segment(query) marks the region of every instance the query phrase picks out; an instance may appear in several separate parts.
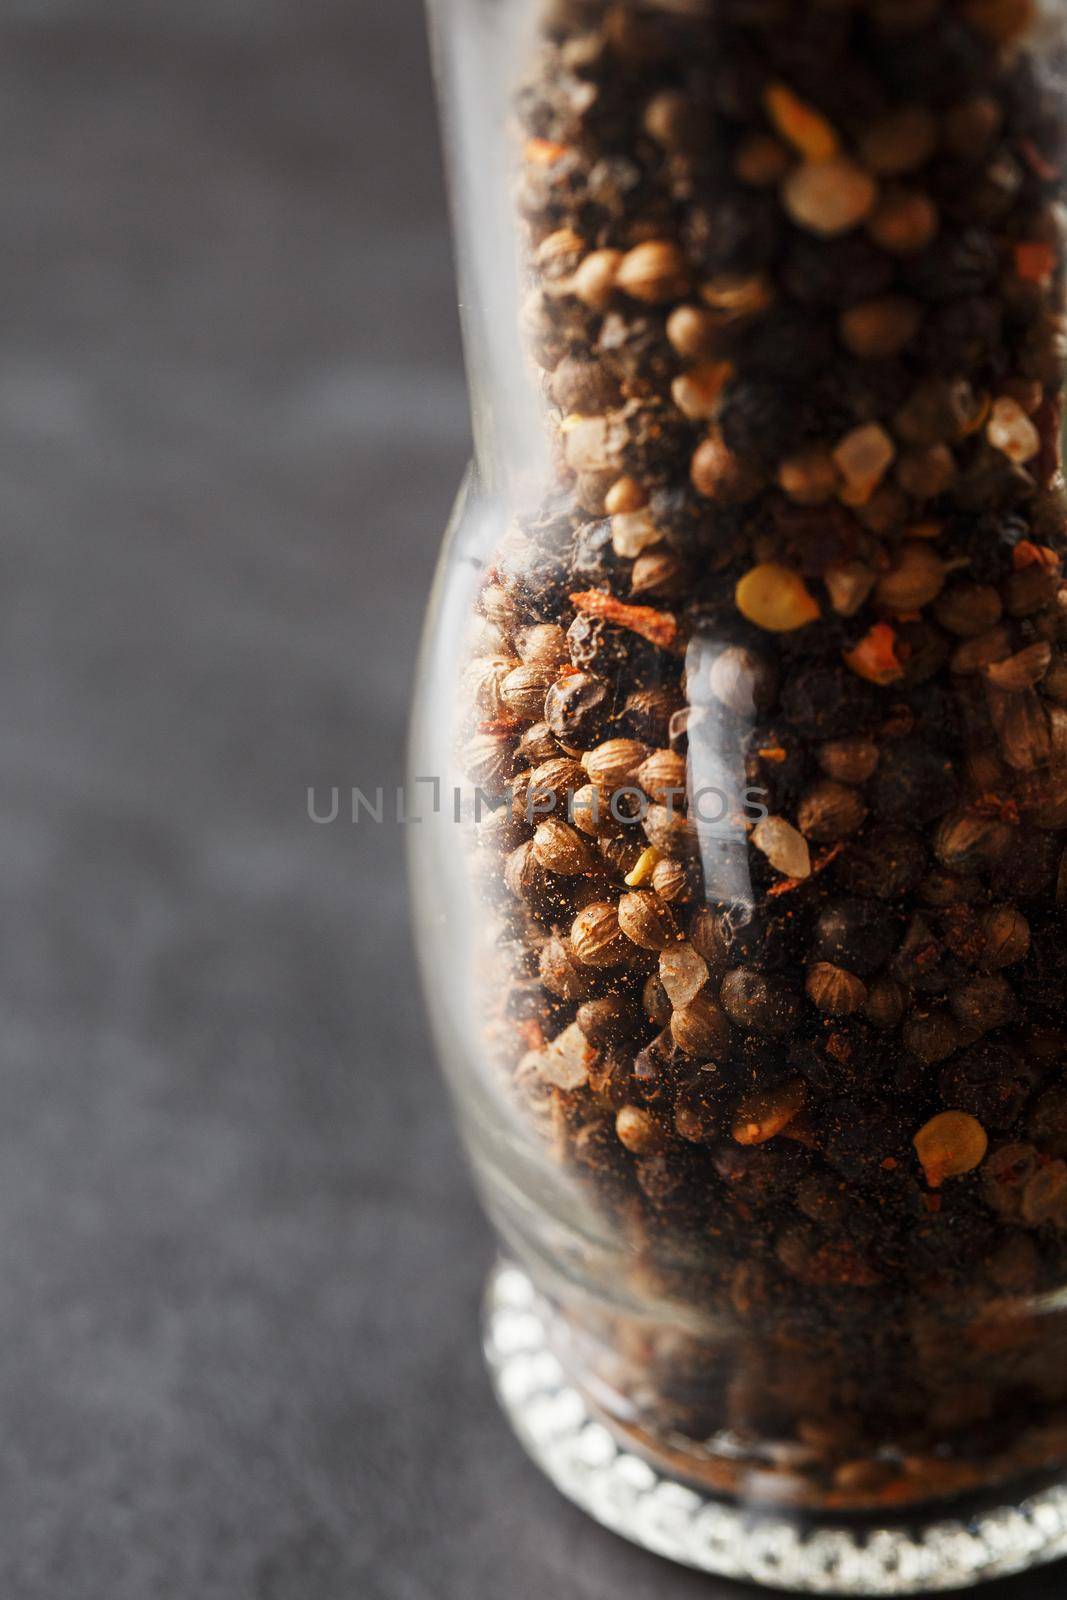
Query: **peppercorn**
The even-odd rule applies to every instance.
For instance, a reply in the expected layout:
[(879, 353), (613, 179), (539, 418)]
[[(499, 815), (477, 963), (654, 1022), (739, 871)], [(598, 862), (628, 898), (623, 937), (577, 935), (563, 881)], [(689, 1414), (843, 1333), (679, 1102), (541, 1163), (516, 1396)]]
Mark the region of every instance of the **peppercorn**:
[(887, 962), (900, 938), (898, 920), (888, 913), (880, 901), (855, 898), (839, 898), (828, 903), (816, 919), (813, 930), (813, 948), (820, 960), (846, 967), (863, 978), (875, 972)]
[(785, 181), (782, 192), (783, 202), (792, 220), (801, 227), (822, 236), (832, 236), (848, 232), (871, 213), (877, 198), (877, 186), (868, 172), (847, 158), (841, 156), (802, 163)]
[(667, 905), (652, 891), (641, 891), (621, 896), (617, 913), (619, 926), (628, 939), (643, 949), (660, 951), (679, 938), (676, 923)]
[(1018, 1120), (1032, 1087), (1031, 1074), (1010, 1046), (990, 1037), (960, 1053), (943, 1069), (939, 1082), (939, 1091), (944, 1102), (971, 1113), (989, 1128), (1000, 1131), (1012, 1127)]
[(1013, 965), (1024, 958), (1030, 946), (1030, 930), (1027, 921), (1013, 905), (1007, 904), (988, 908), (979, 919), (983, 945), (978, 964), (985, 970), (995, 970)]
[(765, 266), (777, 252), (782, 227), (781, 212), (774, 197), (759, 194), (723, 191), (717, 194), (713, 208), (696, 204), (689, 208), (683, 231), (686, 250), (706, 278), (722, 272), (746, 272)]
[(796, 1170), (781, 1142), (744, 1144), (732, 1141), (714, 1147), (712, 1154), (713, 1167), (729, 1198), (742, 1205), (762, 1207), (770, 1204), (788, 1192), (796, 1176)]
[(604, 862), (614, 877), (625, 879), (632, 874), (643, 854), (643, 842), (633, 826), (610, 823), (598, 832), (596, 846)]
[(905, 1047), (922, 1062), (929, 1065), (943, 1061), (953, 1054), (959, 1044), (959, 1030), (953, 1017), (943, 1009), (916, 1010), (905, 1022), (902, 1031), (902, 1037)]
[(799, 1013), (799, 1001), (793, 992), (778, 981), (769, 978), (751, 968), (740, 967), (728, 972), (722, 982), (720, 996), (723, 1007), (731, 1019), (738, 1027), (773, 1037), (785, 1035), (795, 1026)]
[(525, 813), (530, 820), (546, 813), (559, 815), (565, 811), (568, 797), (576, 793), (585, 784), (586, 776), (580, 764), (567, 756), (553, 755), (549, 759), (543, 760), (531, 770), (525, 798)]
[(906, 992), (901, 984), (889, 977), (879, 977), (869, 985), (864, 1014), (875, 1027), (888, 1031), (897, 1027), (904, 1013), (906, 1002)]
[(859, 150), (866, 165), (871, 171), (883, 176), (898, 176), (922, 166), (932, 154), (937, 143), (938, 129), (935, 119), (927, 108), (917, 105), (904, 105), (869, 123), (860, 141)]
[(984, 633), (996, 625), (1002, 614), (1002, 601), (996, 588), (989, 584), (959, 583), (941, 593), (934, 608), (938, 622), (951, 632), (962, 637), (971, 637)]
[(588, 672), (576, 672), (555, 682), (548, 691), (544, 701), (544, 720), (552, 733), (567, 750), (594, 744), (605, 729), (611, 706), (611, 694), (608, 684), (601, 678)]
[(687, 288), (687, 276), (684, 258), (676, 245), (667, 240), (651, 240), (638, 245), (628, 252), (617, 265), (614, 278), (614, 287), (624, 294), (650, 304), (657, 304), (681, 298)]
[(739, 455), (731, 449), (720, 428), (709, 431), (692, 456), (690, 476), (692, 484), (697, 493), (710, 500), (731, 504), (743, 502), (752, 498), (760, 487), (756, 469), (747, 466)]
[(942, 230), (936, 244), (908, 261), (905, 269), (909, 290), (919, 298), (934, 301), (953, 301), (980, 295), (995, 278), (999, 268), (995, 244), (983, 230), (971, 228), (953, 231)]
[(606, 370), (601, 363), (566, 356), (555, 368), (549, 386), (553, 400), (564, 412), (598, 415), (619, 404), (622, 399), (622, 391), (617, 377)]
[(721, 346), (721, 337), (720, 325), (710, 312), (692, 305), (681, 305), (672, 310), (666, 324), (666, 335), (671, 345), (680, 358), (687, 361), (696, 361), (711, 358)]
[(625, 1105), (617, 1113), (615, 1127), (616, 1134), (621, 1144), (631, 1153), (638, 1156), (650, 1155), (662, 1149), (665, 1142), (663, 1131), (649, 1112), (640, 1106)]
[(806, 739), (825, 739), (854, 734), (869, 728), (878, 716), (877, 703), (868, 689), (853, 676), (838, 668), (805, 664), (801, 670), (787, 680), (782, 690), (781, 701), (784, 718)]
[(906, 740), (893, 744), (883, 753), (878, 770), (868, 788), (872, 810), (879, 818), (893, 822), (930, 823), (952, 809), (958, 799), (958, 781), (953, 760), (944, 752), (916, 740)]
[(585, 965), (592, 967), (608, 967), (616, 965), (625, 960), (628, 943), (620, 929), (616, 907), (605, 902), (594, 902), (581, 911), (575, 921), (570, 934), (571, 944), (577, 959)]
[(782, 279), (787, 292), (800, 303), (821, 306), (837, 311), (841, 305), (862, 302), (885, 294), (891, 287), (894, 275), (893, 263), (860, 232), (828, 240), (801, 235), (790, 241), (789, 253), (782, 267)]
[(694, 997), (687, 1005), (675, 1008), (671, 1018), (670, 1027), (674, 1043), (687, 1054), (705, 1061), (721, 1061), (729, 1051), (731, 1034), (728, 1020), (722, 1008), (705, 989)]
[(658, 860), (652, 872), (652, 886), (659, 898), (668, 904), (685, 903), (693, 899), (695, 890), (692, 878), (684, 863), (668, 857)]
[(1058, 1157), (1067, 1157), (1067, 1088), (1057, 1083), (1042, 1091), (1029, 1108), (1025, 1125), (1027, 1137), (1046, 1154)]
[(577, 1008), (576, 1021), (583, 1034), (594, 1048), (601, 1049), (617, 1045), (630, 1035), (634, 1022), (633, 1011), (627, 1000), (619, 995), (603, 995), (586, 1001)]
[(512, 739), (508, 733), (485, 732), (478, 734), (467, 743), (464, 750), (464, 767), (468, 777), (477, 787), (493, 798), (503, 795), (514, 770), (514, 753)]
[(641, 764), (648, 753), (646, 747), (637, 741), (623, 738), (611, 738), (586, 751), (581, 757), (580, 765), (607, 805), (620, 789), (634, 783)]
[(674, 688), (664, 684), (636, 690), (627, 696), (620, 721), (621, 730), (654, 748), (661, 748), (667, 744), (672, 716), (680, 707), (680, 697)]
[(799, 442), (798, 411), (795, 394), (789, 385), (773, 378), (738, 377), (725, 389), (719, 409), (718, 424), (725, 447), (739, 458), (762, 470), (771, 470)]
[(806, 792), (800, 802), (797, 814), (798, 826), (807, 839), (819, 842), (835, 843), (857, 832), (862, 826), (867, 814), (867, 808), (857, 790), (845, 784), (826, 778)]
[[(896, 552), (889, 570), (878, 578), (874, 597), (883, 609), (893, 612), (913, 612), (935, 600), (943, 587), (946, 568), (939, 556), (925, 543), (909, 542), (902, 545)], [(916, 478), (904, 472), (905, 467), (919, 460), (917, 453), (898, 462), (898, 473), (903, 487), (914, 496), (924, 499), (940, 492), (940, 487), (918, 487)], [(934, 446), (927, 456), (945, 447)]]
[(719, 1068), (711, 1064), (703, 1066), (691, 1077), (679, 1086), (674, 1103), (674, 1126), (680, 1137), (693, 1144), (710, 1144), (724, 1132), (727, 1085)]
[(859, 1095), (838, 1097), (824, 1101), (818, 1109), (819, 1144), (828, 1162), (848, 1180), (860, 1181), (873, 1170), (884, 1170), (884, 1161), (900, 1159), (908, 1134), (900, 1109)]
[(1067, 1162), (1057, 1160), (1048, 1163), (1029, 1179), (1022, 1193), (1021, 1206), (1022, 1220), (1033, 1227), (1050, 1222), (1061, 1228), (1067, 1227)]
[(840, 316), (839, 334), (844, 345), (855, 355), (866, 360), (883, 359), (896, 355), (915, 336), (921, 321), (921, 309), (915, 301), (901, 296), (888, 296), (860, 302), (846, 309)]
[(952, 1010), (963, 1030), (973, 1038), (1004, 1025), (1012, 1019), (1015, 1007), (1012, 991), (1005, 978), (993, 975), (985, 976), (980, 975), (970, 979), (950, 994), (949, 1001)]
[(867, 997), (867, 990), (862, 980), (855, 973), (826, 961), (818, 961), (809, 968), (806, 983), (806, 992), (809, 999), (818, 1010), (834, 1016), (848, 1016), (864, 1008)]
[(948, 813), (938, 826), (933, 841), (935, 853), (944, 866), (955, 872), (964, 873), (987, 869), (1003, 858), (1012, 844), (1013, 830), (1011, 824), (996, 816), (989, 816), (977, 811), (956, 810)]
[(902, 827), (886, 826), (865, 833), (859, 841), (850, 844), (834, 864), (833, 870), (838, 883), (852, 894), (890, 900), (912, 891), (922, 879), (926, 863), (926, 852), (922, 840), (914, 833)]
[(872, 776), (877, 767), (880, 755), (879, 747), (874, 741), (860, 737), (829, 741), (821, 746), (818, 752), (818, 760), (823, 771), (829, 778), (844, 784), (863, 784)]
[(925, 250), (937, 232), (939, 224), (937, 208), (927, 195), (917, 191), (898, 188), (884, 193), (870, 218), (868, 226), (871, 237), (880, 248), (895, 256), (909, 257)]

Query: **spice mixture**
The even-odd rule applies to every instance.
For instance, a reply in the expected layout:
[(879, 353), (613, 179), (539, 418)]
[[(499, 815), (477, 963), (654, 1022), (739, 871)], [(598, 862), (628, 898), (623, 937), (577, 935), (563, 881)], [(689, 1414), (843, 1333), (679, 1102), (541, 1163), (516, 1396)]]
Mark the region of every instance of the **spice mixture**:
[(477, 651), (465, 678), (467, 774), (487, 793), (511, 798), (478, 827), (479, 886), (495, 907), (492, 1041), (521, 1106), (625, 1239), (640, 1290), (707, 1319), (708, 1334), (608, 1318), (590, 1329), (606, 1383), (628, 1397), (639, 1434), (717, 1487), (811, 1506), (882, 1507), (969, 1490), (1067, 1458), (1067, 1338), (1036, 1297), (1067, 1284), (1067, 942), (1067, 602), (1059, 405), (1067, 342), (1061, 190), (1067, 159), (1067, 66), (1034, 0), (668, 0), (644, 6), (551, 0), (516, 105), (523, 155), (515, 203), (529, 249), (524, 335), (544, 386), (556, 476), (545, 502), (504, 537), (481, 593)]

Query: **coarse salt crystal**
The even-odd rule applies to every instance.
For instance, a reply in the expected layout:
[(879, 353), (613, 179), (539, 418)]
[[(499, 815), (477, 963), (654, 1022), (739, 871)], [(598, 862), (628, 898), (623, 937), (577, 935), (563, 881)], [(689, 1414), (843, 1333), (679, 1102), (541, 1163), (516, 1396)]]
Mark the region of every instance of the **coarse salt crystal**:
[(706, 963), (690, 943), (682, 943), (664, 951), (660, 957), (659, 971), (662, 984), (673, 1007), (678, 1008), (689, 1005), (708, 979), (708, 968)]
[(659, 542), (661, 536), (646, 507), (636, 511), (617, 514), (611, 518), (612, 544), (616, 555), (623, 559), (634, 559), (650, 546)]
[(809, 877), (811, 873), (810, 851), (807, 842), (799, 831), (782, 816), (769, 816), (761, 820), (753, 831), (752, 839), (757, 848), (763, 853), (774, 868), (787, 878), (802, 879)]

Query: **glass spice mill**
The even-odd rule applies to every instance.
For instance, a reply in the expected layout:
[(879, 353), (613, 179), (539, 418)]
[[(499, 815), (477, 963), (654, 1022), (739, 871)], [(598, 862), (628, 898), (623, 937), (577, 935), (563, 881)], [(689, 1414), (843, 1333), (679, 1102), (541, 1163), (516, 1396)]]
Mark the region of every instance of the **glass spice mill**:
[(439, 0), (432, 6), (457, 217), (477, 455), (446, 541), (428, 628), (414, 732), (414, 770), (457, 798), (411, 835), (423, 962), (442, 1052), (482, 1195), (507, 1251), (487, 1294), (486, 1346), (502, 1403), (528, 1449), (564, 1491), (620, 1534), (694, 1566), (813, 1592), (892, 1594), (961, 1586), (1067, 1553), (1067, 536), (1061, 457), (1067, 148), (1067, 7), (1027, 0)]

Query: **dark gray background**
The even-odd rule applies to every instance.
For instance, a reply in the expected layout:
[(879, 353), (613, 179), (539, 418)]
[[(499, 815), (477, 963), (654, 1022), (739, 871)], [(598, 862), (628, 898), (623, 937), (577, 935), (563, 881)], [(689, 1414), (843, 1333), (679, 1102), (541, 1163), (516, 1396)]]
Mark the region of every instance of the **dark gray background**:
[[(416, 638), (437, 545), (468, 448), (451, 273), (420, 9), (411, 0), (8, 0), (0, 24), (0, 511), (0, 1043), (0, 1592), (6, 1600), (597, 1600), (725, 1594), (600, 1532), (563, 1502), (525, 1461), (493, 1407), (477, 1350), (475, 1311), (491, 1248), (466, 1182), (415, 997), (399, 829), (309, 824), (306, 787), (399, 782)], [(1011, 1592), (1051, 1598), (1063, 1580), (1048, 1574)]]

